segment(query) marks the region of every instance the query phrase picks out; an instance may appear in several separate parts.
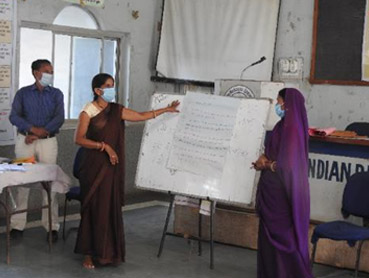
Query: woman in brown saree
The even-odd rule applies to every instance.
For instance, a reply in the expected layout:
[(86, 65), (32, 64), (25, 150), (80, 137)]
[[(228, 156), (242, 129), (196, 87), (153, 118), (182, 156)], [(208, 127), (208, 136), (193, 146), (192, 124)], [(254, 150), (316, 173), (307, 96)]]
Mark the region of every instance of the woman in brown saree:
[(125, 246), (123, 220), (121, 208), (124, 204), (124, 121), (143, 121), (154, 118), (166, 112), (178, 112), (179, 101), (174, 102), (166, 108), (141, 113), (126, 108), (116, 103), (111, 102), (115, 98), (114, 83), (113, 77), (107, 74), (102, 73), (95, 76), (92, 81), (92, 88), (94, 95), (94, 101), (86, 105), (80, 114), (78, 125), (75, 135), (75, 143), (83, 147), (83, 154), (79, 164), (78, 174), (81, 188), (82, 205), (81, 212), (81, 219), (75, 248), (75, 252), (85, 255), (83, 266), (89, 269), (94, 268), (94, 262), (104, 265), (109, 264), (117, 265), (125, 260)]

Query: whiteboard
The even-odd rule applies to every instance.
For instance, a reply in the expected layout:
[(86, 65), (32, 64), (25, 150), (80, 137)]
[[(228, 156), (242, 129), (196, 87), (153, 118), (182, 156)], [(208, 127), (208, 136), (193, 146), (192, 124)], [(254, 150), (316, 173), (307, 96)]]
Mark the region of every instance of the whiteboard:
[[(214, 200), (243, 205), (251, 204), (256, 171), (249, 166), (260, 156), (260, 148), (264, 140), (266, 123), (270, 106), (270, 99), (239, 99), (231, 98), (239, 103), (228, 151), (227, 152), (221, 177), (208, 171), (205, 175), (167, 167), (178, 122), (181, 121), (181, 113), (176, 114), (168, 113), (146, 122), (142, 140), (136, 176), (136, 184), (137, 188), (153, 190), (194, 197)], [(175, 100), (181, 101), (180, 110), (184, 107), (185, 96), (162, 94), (154, 94), (151, 100), (151, 109), (158, 109), (166, 106)], [(223, 96), (203, 95), (210, 99), (215, 98), (220, 99), (226, 103), (230, 98)]]

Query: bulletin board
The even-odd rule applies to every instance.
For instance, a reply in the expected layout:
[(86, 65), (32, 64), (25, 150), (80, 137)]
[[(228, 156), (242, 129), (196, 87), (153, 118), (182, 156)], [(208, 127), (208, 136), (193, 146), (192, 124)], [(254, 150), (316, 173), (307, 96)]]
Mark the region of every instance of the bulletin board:
[(14, 143), (14, 129), (9, 120), (10, 110), (11, 112), (12, 94), (14, 91), (14, 69), (13, 65), (15, 64), (14, 59), (15, 55), (14, 55), (16, 31), (16, 7), (17, 1), (0, 0), (0, 145), (9, 145)]
[(310, 83), (317, 84), (357, 85), (369, 85), (369, 82), (362, 81), (362, 56), (365, 16), (366, 4), (367, 0), (315, 0), (312, 49)]

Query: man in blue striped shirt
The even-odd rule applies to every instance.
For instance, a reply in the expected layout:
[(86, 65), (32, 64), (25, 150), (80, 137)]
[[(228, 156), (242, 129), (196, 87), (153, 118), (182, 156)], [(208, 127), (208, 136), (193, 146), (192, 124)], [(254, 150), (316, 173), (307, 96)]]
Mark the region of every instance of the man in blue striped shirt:
[[(18, 133), (15, 148), (15, 154), (17, 158), (28, 157), (35, 156), (38, 162), (52, 164), (56, 164), (58, 148), (57, 141), (55, 136), (58, 132), (64, 121), (64, 98), (62, 92), (58, 89), (51, 86), (53, 82), (53, 68), (49, 60), (37, 60), (32, 63), (32, 73), (35, 79), (35, 84), (21, 88), (15, 95), (10, 116), (10, 122), (17, 127)], [(11, 222), (11, 234), (13, 238), (21, 236), (25, 227), (27, 218), (26, 213), (12, 215)], [(54, 243), (58, 238), (58, 232), (59, 228), (58, 217), (58, 203), (54, 192), (52, 192), (52, 236)], [(16, 202), (19, 210), (27, 208), (28, 204), (29, 188), (19, 188)], [(48, 232), (48, 210), (43, 208), (42, 215), (42, 224)], [(47, 195), (43, 191), (43, 202), (47, 205)]]

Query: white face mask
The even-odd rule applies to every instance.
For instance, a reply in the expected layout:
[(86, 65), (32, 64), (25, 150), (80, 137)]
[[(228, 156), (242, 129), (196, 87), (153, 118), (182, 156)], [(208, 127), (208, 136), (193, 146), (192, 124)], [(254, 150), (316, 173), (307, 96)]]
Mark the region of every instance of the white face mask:
[(48, 73), (44, 73), (46, 72), (42, 73), (42, 76), (40, 80), (39, 79), (40, 84), (44, 87), (49, 86), (53, 84), (53, 75)]

